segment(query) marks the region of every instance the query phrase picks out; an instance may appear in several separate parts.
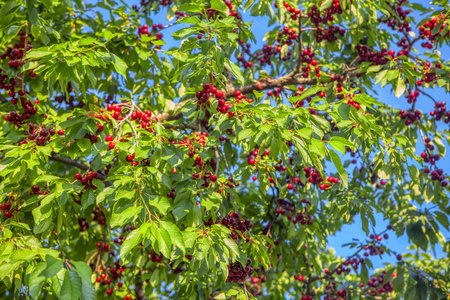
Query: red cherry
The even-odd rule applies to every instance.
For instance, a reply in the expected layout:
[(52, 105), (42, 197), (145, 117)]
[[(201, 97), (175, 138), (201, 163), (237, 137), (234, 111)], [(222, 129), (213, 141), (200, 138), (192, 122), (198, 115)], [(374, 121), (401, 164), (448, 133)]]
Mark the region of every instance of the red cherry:
[(107, 135), (105, 140), (109, 142), (112, 142), (113, 140), (113, 136), (111, 135)]
[(216, 175), (212, 175), (211, 174), (210, 179), (212, 182), (216, 182), (217, 180), (217, 176)]
[(113, 149), (115, 147), (115, 143), (111, 142), (109, 144), (109, 149)]
[(254, 165), (256, 162), (256, 160), (254, 158), (250, 158), (248, 161), (250, 165)]

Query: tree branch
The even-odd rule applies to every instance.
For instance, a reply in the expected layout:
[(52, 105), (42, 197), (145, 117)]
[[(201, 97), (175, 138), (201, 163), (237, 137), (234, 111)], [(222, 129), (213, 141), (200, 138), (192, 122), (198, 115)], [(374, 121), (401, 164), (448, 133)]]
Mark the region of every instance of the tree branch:
[[(296, 76), (295, 71), (288, 74), (277, 79), (267, 80), (261, 80), (254, 84), (246, 85), (236, 89), (237, 90), (241, 91), (242, 94), (247, 94), (251, 93), (255, 90), (263, 90), (272, 89), (283, 86), (288, 85), (314, 85), (318, 82), (316, 78), (300, 78)], [(352, 67), (354, 68), (349, 68), (342, 73), (343, 76), (352, 74), (356, 70), (360, 67)], [(226, 98), (233, 97), (235, 90), (231, 90), (226, 92)]]
[(144, 300), (145, 298), (145, 296), (143, 288), (143, 282), (141, 276), (141, 272), (140, 270), (137, 276), (136, 275), (135, 288), (135, 292), (136, 300)]
[(191, 100), (189, 99), (188, 99), (177, 104), (172, 111), (165, 111), (160, 113), (156, 116), (159, 123), (163, 123), (165, 121), (169, 121), (176, 120), (182, 117), (182, 113), (177, 111), (179, 110), (186, 104)]
[[(86, 171), (90, 170), (90, 167), (85, 165), (81, 162), (67, 158), (61, 157), (58, 153), (52, 152), (48, 159), (59, 162), (76, 167), (82, 170)], [(108, 178), (102, 174), (98, 174), (98, 178), (104, 181)], [(105, 184), (107, 186), (111, 186), (113, 182), (109, 181), (106, 181)]]

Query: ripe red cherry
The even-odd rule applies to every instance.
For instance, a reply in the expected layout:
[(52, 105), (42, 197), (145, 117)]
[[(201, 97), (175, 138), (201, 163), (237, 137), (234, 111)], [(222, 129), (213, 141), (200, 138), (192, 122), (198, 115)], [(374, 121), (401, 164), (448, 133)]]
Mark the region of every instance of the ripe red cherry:
[(292, 183), (288, 183), (287, 188), (287, 189), (292, 190), (293, 188), (293, 184)]
[(250, 158), (248, 162), (249, 162), (250, 165), (254, 165), (256, 162), (257, 161), (253, 158)]
[(4, 216), (7, 218), (11, 218), (12, 214), (10, 211), (5, 211)]
[(77, 180), (81, 180), (82, 179), (82, 175), (80, 173), (76, 173), (75, 175), (75, 179)]
[(106, 293), (108, 295), (112, 295), (113, 291), (113, 289), (111, 288), (107, 290)]
[(107, 135), (106, 137), (106, 141), (111, 142), (113, 141), (113, 136), (111, 135)]
[(296, 278), (300, 281), (303, 281), (304, 277), (302, 275), (298, 275), (298, 278)]
[(121, 282), (120, 283), (119, 281), (118, 286), (120, 289), (123, 285), (123, 283)]
[(109, 149), (113, 149), (115, 147), (115, 143), (111, 142), (109, 144)]
[(217, 180), (217, 176), (216, 175), (212, 175), (211, 174), (210, 179), (212, 182), (216, 182)]
[(99, 277), (97, 277), (96, 280), (96, 282), (100, 283), (102, 279)]
[(58, 134), (59, 135), (64, 135), (64, 131), (65, 130), (61, 129), (57, 132)]
[(377, 241), (381, 241), (382, 239), (382, 237), (380, 236), (378, 236), (376, 237)]

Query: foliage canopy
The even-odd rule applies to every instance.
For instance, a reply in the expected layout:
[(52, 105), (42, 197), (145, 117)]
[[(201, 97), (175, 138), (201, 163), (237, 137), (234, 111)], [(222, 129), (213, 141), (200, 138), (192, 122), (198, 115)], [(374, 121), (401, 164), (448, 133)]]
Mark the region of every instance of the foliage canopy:
[[(127, 1), (35, 0), (0, 0), (0, 209), (0, 296), (12, 299), (242, 299), (449, 299), (450, 280), (448, 231), (450, 210), (447, 175), (441, 166), (449, 136), (449, 117), (445, 103), (428, 95), (427, 88), (449, 92), (450, 68), (438, 50), (449, 45), (449, 1), (433, 1), (427, 6), (402, 0), (244, 1), (154, 0), (130, 6)], [(354, 255), (342, 258), (327, 246), (328, 237), (359, 218), (368, 239), (342, 241), (355, 250)], [(380, 85), (405, 102), (405, 110), (394, 109), (386, 100), (373, 97)], [(387, 247), (386, 239), (407, 235), (413, 253), (403, 254)], [(383, 269), (373, 269), (371, 257), (396, 256), (396, 264), (386, 263)], [(374, 232), (376, 214), (381, 214), (390, 224), (384, 232)], [(254, 30), (266, 30), (263, 48), (255, 50)], [(163, 33), (174, 28), (172, 36), (179, 43), (171, 48), (165, 44)], [(251, 24), (266, 16), (271, 26), (257, 29)], [(430, 102), (430, 111), (418, 111), (415, 100)], [(156, 24), (152, 19), (161, 14), (167, 15), (167, 24)], [(442, 257), (429, 254), (439, 248)]]

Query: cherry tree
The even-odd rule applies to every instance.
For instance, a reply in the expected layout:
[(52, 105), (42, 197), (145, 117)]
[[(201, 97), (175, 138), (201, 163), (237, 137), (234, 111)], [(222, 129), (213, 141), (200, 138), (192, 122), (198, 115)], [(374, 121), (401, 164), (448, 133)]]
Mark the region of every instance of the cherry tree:
[[(9, 299), (339, 299), (448, 299), (450, 290), (449, 251), (449, 178), (443, 161), (449, 138), (449, 113), (444, 99), (435, 99), (433, 91), (449, 92), (450, 68), (439, 52), (450, 44), (449, 1), (437, 0), (420, 4), (404, 0), (318, 0), (292, 1), (154, 0), (132, 5), (128, 1), (36, 0), (0, 0), (0, 296)], [(346, 236), (342, 244), (354, 252), (345, 258), (328, 245), (329, 237), (360, 219), (365, 240)], [(409, 252), (393, 248), (386, 242), (406, 235)], [(383, 230), (376, 230), (377, 214), (389, 225)], [(381, 86), (393, 96), (384, 100), (376, 95)], [(374, 267), (374, 258), (384, 262), (382, 269)], [(270, 23), (265, 27), (251, 25), (262, 20)], [(417, 103), (426, 103), (427, 111), (418, 110)], [(264, 32), (264, 41), (254, 37)]]

